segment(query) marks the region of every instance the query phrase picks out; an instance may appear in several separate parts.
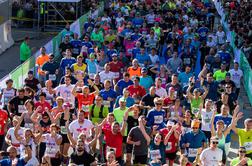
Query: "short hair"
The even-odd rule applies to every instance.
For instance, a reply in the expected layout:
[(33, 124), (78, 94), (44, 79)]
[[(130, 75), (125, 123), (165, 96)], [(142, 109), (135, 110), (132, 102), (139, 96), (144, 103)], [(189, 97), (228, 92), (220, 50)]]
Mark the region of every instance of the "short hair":
[(7, 81), (6, 79), (6, 84), (10, 83), (9, 82), (13, 83), (13, 80), (12, 79), (8, 79)]
[(123, 75), (125, 77), (130, 77), (130, 74), (128, 72), (124, 72)]
[(42, 92), (38, 95), (41, 96), (46, 97), (46, 93), (44, 92)]
[(19, 90), (18, 88), (18, 92), (23, 92), (24, 93), (25, 92), (24, 88), (20, 88)]

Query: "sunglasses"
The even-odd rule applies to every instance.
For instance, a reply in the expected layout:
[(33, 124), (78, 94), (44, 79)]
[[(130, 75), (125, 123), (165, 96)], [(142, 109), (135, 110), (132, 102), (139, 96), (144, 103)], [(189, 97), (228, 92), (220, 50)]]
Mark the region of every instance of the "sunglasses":
[(242, 153), (246, 153), (246, 151), (239, 150), (241, 151), (238, 152)]
[(218, 144), (218, 142), (216, 141), (212, 141), (213, 144)]
[(192, 129), (198, 129), (198, 127), (192, 127)]
[(230, 87), (224, 87), (227, 88), (232, 88)]

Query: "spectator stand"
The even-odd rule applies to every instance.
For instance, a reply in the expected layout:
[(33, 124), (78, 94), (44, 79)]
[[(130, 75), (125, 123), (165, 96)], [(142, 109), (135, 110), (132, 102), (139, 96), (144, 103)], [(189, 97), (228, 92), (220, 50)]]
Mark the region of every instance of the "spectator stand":
[[(53, 29), (62, 29), (62, 26), (57, 26), (60, 25), (65, 25), (65, 23), (67, 23), (73, 20), (77, 20), (80, 15), (82, 15), (83, 12), (82, 7), (82, 0), (38, 0), (38, 29), (43, 31)], [(65, 6), (61, 6), (57, 4), (59, 3), (68, 3), (69, 5), (69, 11), (68, 15), (65, 11), (66, 11)], [(73, 5), (71, 7), (71, 4), (75, 4)]]

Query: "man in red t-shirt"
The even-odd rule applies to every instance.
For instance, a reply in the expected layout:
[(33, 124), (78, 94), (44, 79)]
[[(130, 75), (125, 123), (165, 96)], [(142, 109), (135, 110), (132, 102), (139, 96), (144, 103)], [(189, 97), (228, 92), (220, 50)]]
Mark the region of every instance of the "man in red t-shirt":
[[(103, 128), (104, 135), (106, 138), (106, 142), (105, 153), (106, 155), (107, 151), (114, 151), (116, 155), (116, 161), (117, 159), (118, 163), (122, 163), (123, 155), (123, 150), (122, 146), (123, 142), (123, 135), (124, 135), (127, 123), (125, 122), (127, 121), (125, 118), (122, 124), (122, 126), (120, 129), (120, 124), (117, 122), (113, 122), (112, 127), (111, 125), (111, 130), (107, 128)], [(105, 125), (108, 120), (109, 119), (105, 118), (102, 123), (101, 126)]]
[(35, 103), (35, 108), (38, 108), (40, 105), (42, 108), (39, 113), (41, 113), (45, 112), (45, 108), (48, 108), (48, 110), (51, 110), (51, 106), (49, 102), (46, 101), (46, 93), (42, 92), (39, 94), (39, 101)]
[(72, 94), (77, 98), (78, 102), (78, 110), (83, 110), (85, 113), (85, 118), (87, 118), (89, 114), (89, 106), (93, 104), (94, 103), (95, 95), (97, 95), (99, 94), (99, 90), (97, 86), (89, 79), (88, 80), (88, 84), (95, 89), (95, 92), (91, 93), (90, 94), (89, 87), (87, 86), (83, 86), (82, 91), (82, 93), (77, 93), (76, 90), (79, 85), (80, 87), (81, 82), (78, 81), (74, 87), (72, 91)]
[(160, 130), (160, 132), (163, 136), (164, 140), (164, 144), (166, 145), (166, 151), (165, 149), (166, 158), (169, 162), (169, 165), (173, 165), (174, 161), (176, 157), (178, 143), (179, 137), (181, 133), (181, 127), (180, 123), (175, 123), (177, 122), (173, 120), (169, 120), (167, 123), (167, 128), (164, 128)]
[(116, 82), (120, 80), (119, 79), (122, 77), (122, 73), (124, 72), (120, 72), (124, 70), (123, 69), (124, 66), (122, 62), (118, 61), (118, 58), (116, 53), (112, 54), (112, 60), (110, 63), (109, 61), (110, 71), (114, 73), (116, 81)]
[(4, 136), (6, 132), (7, 128), (8, 113), (4, 110), (0, 109), (0, 149), (2, 149), (3, 144), (5, 136)]
[(146, 92), (144, 88), (145, 87), (140, 86), (139, 83), (140, 79), (137, 75), (135, 78), (134, 76), (133, 82), (134, 84), (129, 86), (127, 89), (129, 92), (131, 97), (133, 97), (136, 103), (140, 101), (142, 97), (146, 94)]

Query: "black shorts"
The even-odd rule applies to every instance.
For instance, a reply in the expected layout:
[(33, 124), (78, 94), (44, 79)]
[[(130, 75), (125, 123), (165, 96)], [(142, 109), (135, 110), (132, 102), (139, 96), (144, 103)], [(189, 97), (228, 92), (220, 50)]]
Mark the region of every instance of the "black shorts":
[(123, 136), (123, 143), (126, 143), (127, 141), (127, 136)]
[(51, 165), (56, 166), (60, 166), (61, 164), (61, 158), (51, 158)]
[(146, 155), (137, 155), (139, 156), (135, 155), (134, 158), (134, 159), (133, 163), (136, 164), (147, 164), (148, 158), (148, 156)]
[(170, 160), (175, 160), (177, 156), (176, 153), (178, 152), (174, 152), (172, 153), (167, 153), (165, 154), (167, 159)]
[(133, 145), (131, 144), (126, 144), (126, 153), (132, 153), (133, 147)]
[(211, 133), (211, 131), (203, 131), (205, 134), (206, 138), (207, 138), (209, 143), (210, 143)]
[(61, 145), (63, 145), (65, 143), (70, 143), (68, 138), (66, 134), (61, 134), (62, 138), (62, 142)]

